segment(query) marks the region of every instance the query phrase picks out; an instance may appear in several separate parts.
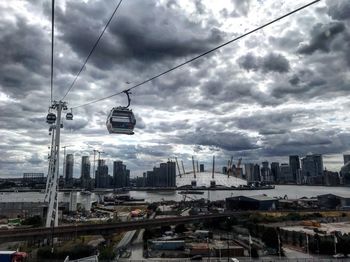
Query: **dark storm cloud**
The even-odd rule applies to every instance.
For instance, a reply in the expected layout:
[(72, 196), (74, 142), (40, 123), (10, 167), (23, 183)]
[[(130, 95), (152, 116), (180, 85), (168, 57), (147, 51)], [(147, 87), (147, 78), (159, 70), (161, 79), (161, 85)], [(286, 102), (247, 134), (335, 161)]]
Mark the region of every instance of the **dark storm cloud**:
[(262, 59), (262, 71), (265, 72), (273, 72), (284, 73), (289, 71), (290, 67), (289, 62), (283, 55), (279, 54), (270, 53)]
[(198, 130), (195, 132), (189, 132), (185, 134), (178, 135), (172, 142), (178, 143), (199, 145), (204, 146), (211, 146), (220, 148), (229, 151), (234, 151), (249, 150), (259, 148), (256, 144), (255, 139), (248, 136), (242, 133), (232, 132), (217, 132), (205, 130)]
[[(97, 66), (101, 68), (107, 68), (125, 62), (150, 63), (171, 58), (177, 58), (199, 53), (207, 50), (214, 44), (221, 42), (223, 33), (215, 28), (204, 28), (198, 23), (190, 21), (186, 16), (175, 9), (168, 8), (150, 1), (131, 1), (122, 4), (103, 39), (99, 45), (99, 49), (92, 58), (92, 62)], [(101, 30), (101, 20), (105, 21), (114, 7), (98, 0), (95, 4), (88, 5), (78, 2), (68, 2), (65, 11), (59, 10), (57, 13), (59, 28), (62, 33), (62, 40), (69, 44), (75, 52), (81, 56), (86, 56), (94, 41)], [(94, 9), (98, 10), (97, 14), (91, 15)]]
[(260, 70), (263, 72), (272, 72), (285, 73), (289, 71), (290, 70), (290, 66), (289, 62), (283, 55), (275, 53), (270, 53), (263, 57), (256, 56), (251, 53), (246, 54), (248, 55), (244, 55), (240, 57), (237, 61), (240, 67), (246, 69), (247, 71), (251, 70), (255, 71)]
[(248, 54), (241, 56), (237, 61), (240, 66), (241, 67), (247, 70), (247, 71), (251, 70), (255, 71), (258, 70), (259, 66), (259, 62), (257, 57), (251, 53), (248, 53)]
[(332, 17), (333, 19), (338, 20), (345, 20), (350, 19), (350, 2), (347, 0), (336, 0), (338, 1), (331, 0), (327, 0), (328, 10), (328, 15)]
[(349, 141), (350, 135), (349, 133), (341, 133), (336, 130), (330, 130), (326, 131), (322, 130), (305, 130), (307, 131), (291, 132), (280, 135), (269, 136), (264, 138), (263, 141), (264, 146), (261, 153), (266, 156), (285, 156), (291, 154), (305, 155), (310, 152), (316, 153), (327, 154), (332, 154), (336, 153), (343, 152), (348, 149), (350, 145)]
[(308, 44), (302, 44), (299, 48), (297, 53), (310, 55), (311, 54), (318, 50), (324, 52), (328, 53), (330, 50), (330, 46), (333, 40), (341, 33), (345, 30), (345, 25), (341, 22), (333, 22), (325, 25), (323, 24), (318, 24), (314, 26), (311, 32), (311, 38)]
[(0, 90), (14, 97), (24, 98), (29, 92), (35, 89), (40, 89), (44, 78), (48, 75), (49, 71), (47, 66), (49, 61), (48, 56), (48, 40), (41, 28), (28, 22), (24, 17), (18, 16), (12, 21), (4, 18), (0, 18), (0, 22), (2, 25), (0, 28), (0, 47), (1, 51), (0, 56)]

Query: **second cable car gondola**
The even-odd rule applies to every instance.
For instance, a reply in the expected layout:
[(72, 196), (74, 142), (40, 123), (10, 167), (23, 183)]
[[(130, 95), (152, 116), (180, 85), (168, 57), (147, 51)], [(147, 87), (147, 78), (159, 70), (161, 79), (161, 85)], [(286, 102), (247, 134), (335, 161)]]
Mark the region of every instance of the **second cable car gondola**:
[(127, 90), (123, 92), (127, 95), (128, 101), (128, 105), (125, 107), (116, 107), (111, 110), (107, 118), (106, 125), (107, 129), (110, 134), (122, 134), (133, 135), (134, 133), (133, 131), (136, 124), (136, 120), (132, 110), (128, 109), (128, 108), (130, 104), (129, 90)]

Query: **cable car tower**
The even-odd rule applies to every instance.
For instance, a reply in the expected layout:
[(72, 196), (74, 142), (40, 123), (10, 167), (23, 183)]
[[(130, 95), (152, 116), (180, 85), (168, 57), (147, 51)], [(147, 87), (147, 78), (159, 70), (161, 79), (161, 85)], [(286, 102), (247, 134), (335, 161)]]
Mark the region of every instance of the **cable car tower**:
[[(67, 103), (62, 101), (53, 101), (52, 105), (50, 106), (48, 115), (47, 116), (47, 123), (50, 124), (49, 133), (52, 137), (51, 142), (47, 180), (45, 193), (45, 197), (44, 201), (48, 203), (48, 207), (46, 219), (46, 227), (54, 227), (58, 226), (58, 190), (59, 168), (60, 139), (60, 131), (63, 126), (61, 119), (62, 113), (63, 110), (67, 110)], [(68, 113), (66, 117), (67, 120), (73, 120), (72, 113)], [(55, 113), (52, 112), (57, 112), (57, 118)]]

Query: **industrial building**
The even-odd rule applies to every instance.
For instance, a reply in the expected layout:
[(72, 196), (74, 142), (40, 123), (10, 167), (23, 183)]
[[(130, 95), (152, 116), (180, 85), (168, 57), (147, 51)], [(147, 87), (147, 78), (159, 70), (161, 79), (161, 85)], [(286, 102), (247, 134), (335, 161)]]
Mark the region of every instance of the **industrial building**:
[(345, 195), (343, 194), (323, 194), (325, 195), (321, 195), (317, 196), (318, 201), (319, 205), (320, 206), (327, 209), (349, 209), (350, 211), (350, 194)]
[(225, 203), (226, 205), (226, 209), (231, 211), (236, 210), (274, 210), (276, 209), (278, 205), (278, 201), (277, 199), (268, 197), (264, 195), (258, 195), (256, 196), (239, 196), (226, 198)]

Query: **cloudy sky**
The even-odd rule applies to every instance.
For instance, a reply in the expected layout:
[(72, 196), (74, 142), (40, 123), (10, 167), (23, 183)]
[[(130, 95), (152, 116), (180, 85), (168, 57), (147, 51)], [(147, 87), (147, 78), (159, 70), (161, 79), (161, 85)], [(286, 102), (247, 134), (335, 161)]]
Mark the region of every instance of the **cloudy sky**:
[[(208, 166), (214, 154), (221, 166), (233, 155), (234, 159), (243, 158), (243, 163), (267, 161), (287, 162), (289, 154), (323, 153), (327, 169), (338, 171), (342, 164), (342, 153), (350, 152), (350, 73), (350, 0), (324, 0), (290, 17), (221, 49), (220, 50), (134, 90), (132, 94), (132, 108), (136, 115), (137, 125), (134, 136), (109, 135), (105, 126), (106, 116), (112, 107), (127, 104), (124, 95), (74, 110), (74, 121), (64, 123), (65, 127), (62, 133), (62, 145), (67, 145), (67, 152), (75, 154), (75, 176), (79, 176), (81, 155), (91, 155), (94, 148), (105, 151), (104, 157), (110, 165), (117, 159), (125, 162), (135, 176), (164, 160), (177, 156), (189, 168), (192, 155)], [(117, 92), (138, 83), (309, 2), (304, 0), (217, 0), (124, 0), (94, 53), (66, 99), (70, 108)], [(50, 139), (45, 121), (50, 95), (51, 0), (12, 0), (0, 2), (0, 177), (21, 176), (23, 172), (46, 172), (48, 148)], [(60, 99), (71, 83), (105, 24), (119, 1), (87, 0), (56, 0), (54, 98)]]

